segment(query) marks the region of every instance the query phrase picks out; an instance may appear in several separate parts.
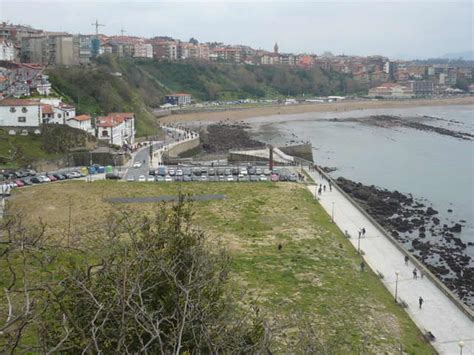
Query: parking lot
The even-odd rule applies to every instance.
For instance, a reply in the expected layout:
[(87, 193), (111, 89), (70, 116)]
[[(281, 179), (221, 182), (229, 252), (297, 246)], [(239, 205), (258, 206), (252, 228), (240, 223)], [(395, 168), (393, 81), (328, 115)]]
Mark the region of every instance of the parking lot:
[(142, 173), (133, 174), (130, 170), (126, 181), (131, 182), (183, 182), (200, 181), (205, 182), (209, 181), (214, 182), (236, 182), (283, 181), (290, 181), (294, 182), (298, 181), (298, 175), (294, 168), (279, 167), (272, 170), (265, 167), (257, 166), (221, 166), (217, 167), (195, 166), (162, 166), (157, 169), (149, 170), (147, 176)]

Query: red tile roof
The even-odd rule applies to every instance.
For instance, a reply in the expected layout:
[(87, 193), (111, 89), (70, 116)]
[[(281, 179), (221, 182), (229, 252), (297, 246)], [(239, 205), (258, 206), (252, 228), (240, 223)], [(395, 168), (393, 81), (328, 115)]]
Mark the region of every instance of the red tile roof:
[(8, 98), (0, 101), (0, 106), (31, 106), (40, 105), (40, 104), (39, 100), (27, 99), (20, 99)]
[(71, 118), (70, 119), (78, 121), (87, 121), (91, 120), (91, 116), (89, 115), (79, 115)]
[(45, 113), (48, 114), (52, 114), (54, 113), (53, 108), (51, 105), (42, 105), (42, 113), (45, 114)]

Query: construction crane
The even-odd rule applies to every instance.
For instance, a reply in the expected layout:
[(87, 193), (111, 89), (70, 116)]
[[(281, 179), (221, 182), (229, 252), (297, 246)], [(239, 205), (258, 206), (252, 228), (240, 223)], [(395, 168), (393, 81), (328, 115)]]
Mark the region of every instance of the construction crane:
[(97, 19), (96, 19), (95, 23), (92, 23), (92, 26), (95, 26), (96, 32), (96, 36), (98, 36), (99, 32), (99, 30), (98, 32), (99, 27), (105, 27), (105, 25), (104, 24), (100, 24)]

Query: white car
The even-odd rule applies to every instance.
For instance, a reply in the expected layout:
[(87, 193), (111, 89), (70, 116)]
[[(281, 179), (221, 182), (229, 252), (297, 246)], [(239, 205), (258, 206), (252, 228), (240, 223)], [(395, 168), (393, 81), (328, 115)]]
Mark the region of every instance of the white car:
[(247, 168), (241, 168), (240, 171), (240, 175), (247, 175), (248, 173)]
[(136, 179), (132, 176), (129, 176), (127, 179), (128, 182), (134, 182), (135, 180)]
[(259, 178), (260, 181), (267, 181), (267, 177), (263, 174), (261, 174)]
[(138, 178), (138, 181), (141, 182), (146, 182), (146, 179), (144, 175), (140, 175)]
[(155, 177), (150, 175), (150, 176), (147, 177), (147, 182), (154, 182), (155, 181)]
[(142, 164), (140, 164), (142, 163), (138, 161), (133, 164), (133, 168), (140, 168)]
[(181, 169), (177, 169), (179, 170), (176, 170), (176, 175), (179, 176), (183, 176), (183, 171)]
[(172, 182), (173, 180), (174, 179), (170, 176), (168, 174), (165, 178), (165, 182)]
[(227, 181), (229, 182), (233, 182), (234, 180), (232, 175), (228, 175), (227, 177)]

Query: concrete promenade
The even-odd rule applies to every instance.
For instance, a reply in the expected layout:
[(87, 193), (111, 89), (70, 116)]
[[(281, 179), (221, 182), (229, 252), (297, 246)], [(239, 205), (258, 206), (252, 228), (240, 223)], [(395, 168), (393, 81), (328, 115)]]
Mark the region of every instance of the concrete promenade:
[[(462, 349), (462, 355), (474, 355), (474, 322), (464, 313), (427, 277), (414, 279), (413, 274), (414, 265), (411, 261), (405, 266), (404, 255), (388, 238), (381, 234), (378, 228), (339, 191), (333, 187), (330, 193), (328, 182), (322, 180), (318, 172), (310, 171), (305, 167), (306, 172), (314, 179), (316, 183), (326, 185), (326, 191), (319, 196), (314, 185), (308, 187), (314, 196), (319, 198), (320, 203), (329, 215), (334, 217), (334, 221), (343, 232), (347, 231), (351, 237), (350, 242), (358, 249), (358, 232), (363, 226), (366, 230), (366, 237), (360, 239), (360, 248), (366, 263), (374, 272), (383, 274), (385, 278), (381, 280), (389, 291), (394, 295), (397, 283), (397, 301), (404, 301), (408, 306), (406, 311), (423, 333), (429, 331), (437, 338), (432, 344), (440, 354), (460, 354)], [(420, 310), (418, 301), (420, 296), (425, 300)], [(399, 273), (397, 282), (396, 272)]]

